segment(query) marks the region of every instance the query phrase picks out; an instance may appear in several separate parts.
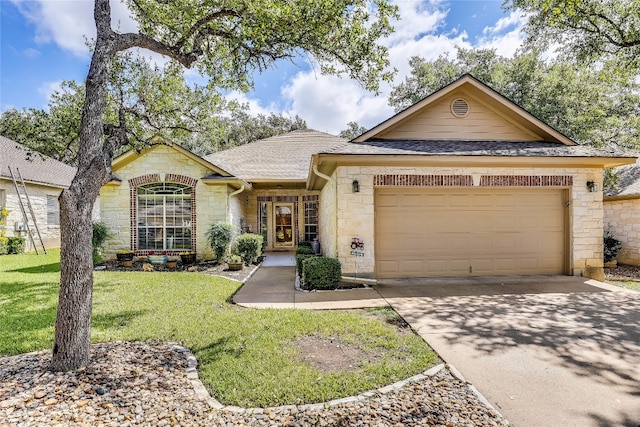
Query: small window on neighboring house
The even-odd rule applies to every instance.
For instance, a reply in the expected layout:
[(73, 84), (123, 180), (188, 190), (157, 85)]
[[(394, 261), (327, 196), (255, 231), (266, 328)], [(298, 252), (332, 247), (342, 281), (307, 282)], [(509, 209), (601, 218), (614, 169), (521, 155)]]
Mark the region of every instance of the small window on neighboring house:
[(47, 225), (60, 225), (59, 218), (59, 207), (58, 196), (54, 196), (48, 195), (47, 198)]

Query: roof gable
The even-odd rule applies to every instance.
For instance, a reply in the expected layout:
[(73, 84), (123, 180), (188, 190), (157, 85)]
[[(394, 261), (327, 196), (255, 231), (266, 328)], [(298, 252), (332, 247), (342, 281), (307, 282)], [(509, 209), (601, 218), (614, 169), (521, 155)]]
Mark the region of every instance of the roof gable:
[[(573, 141), (529, 113), (494, 90), (467, 74), (457, 80), (406, 109), (353, 140), (353, 142), (362, 142), (373, 139), (396, 140), (460, 140), (529, 141), (539, 141), (554, 142), (566, 145), (577, 145)], [(454, 106), (463, 107), (457, 110)], [(457, 115), (453, 112), (462, 113)]]
[(27, 148), (17, 142), (0, 135), (0, 177), (11, 180), (11, 176), (8, 167), (11, 167), (16, 179), (20, 179), (16, 174), (17, 168), (25, 182), (40, 184), (60, 188), (68, 188), (70, 185), (76, 173), (76, 168), (49, 157), (43, 155)]
[(135, 150), (130, 150), (114, 159), (112, 163), (112, 169), (114, 172), (143, 156), (154, 151), (160, 147), (167, 147), (174, 150), (184, 156), (212, 172), (212, 175), (219, 175), (223, 177), (232, 177), (230, 173), (215, 165), (203, 158), (175, 143), (164, 140), (164, 141), (150, 145), (139, 151)]

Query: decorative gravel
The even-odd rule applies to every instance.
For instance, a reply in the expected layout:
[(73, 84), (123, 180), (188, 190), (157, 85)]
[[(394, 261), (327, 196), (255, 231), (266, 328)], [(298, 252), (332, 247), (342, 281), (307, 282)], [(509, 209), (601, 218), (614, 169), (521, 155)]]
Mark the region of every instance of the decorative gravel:
[(218, 406), (206, 393), (193, 371), (193, 359), (186, 350), (174, 344), (113, 342), (92, 345), (90, 366), (73, 372), (56, 373), (46, 370), (51, 356), (50, 351), (0, 358), (0, 426), (205, 426), (490, 426), (505, 425), (506, 421), (482, 402), (468, 385), (445, 368), (436, 369), (403, 382), (359, 396), (321, 404), (260, 409), (247, 409), (231, 407), (215, 409), (208, 401)]

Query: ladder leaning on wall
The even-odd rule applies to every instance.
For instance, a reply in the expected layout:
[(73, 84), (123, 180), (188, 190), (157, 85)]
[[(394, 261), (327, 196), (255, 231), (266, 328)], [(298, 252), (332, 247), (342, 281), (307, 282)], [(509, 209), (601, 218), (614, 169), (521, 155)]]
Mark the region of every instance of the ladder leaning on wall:
[[(32, 244), (35, 250), (36, 254), (39, 254), (37, 245), (36, 245), (29, 221), (29, 217), (25, 208), (22, 197), (24, 193), (29, 213), (41, 247), (45, 254), (47, 254), (45, 246), (37, 225), (36, 216), (33, 209), (28, 195), (27, 188), (19, 170), (16, 166), (16, 171), (19, 181), (15, 177), (10, 165), (8, 168), (17, 194), (26, 230)], [(22, 194), (20, 190), (20, 189), (22, 189)]]

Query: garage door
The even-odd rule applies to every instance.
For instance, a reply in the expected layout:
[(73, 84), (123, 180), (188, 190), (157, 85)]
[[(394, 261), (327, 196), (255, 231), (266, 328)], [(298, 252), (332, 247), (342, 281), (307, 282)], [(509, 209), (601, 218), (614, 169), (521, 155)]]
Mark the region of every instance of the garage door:
[(396, 188), (375, 189), (375, 252), (377, 277), (412, 277), (560, 274), (565, 274), (566, 232), (566, 191), (561, 189), (476, 189), (418, 189)]

